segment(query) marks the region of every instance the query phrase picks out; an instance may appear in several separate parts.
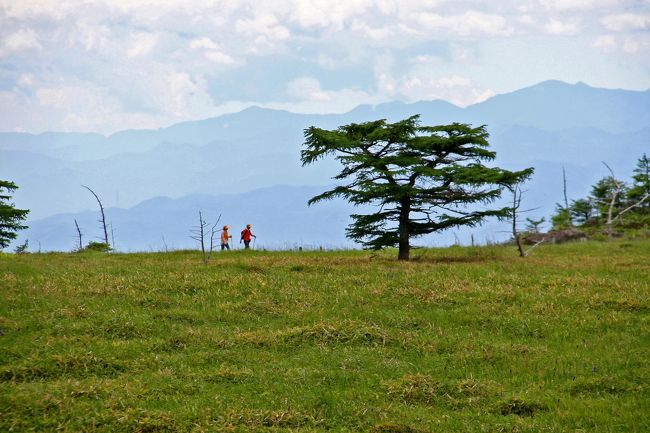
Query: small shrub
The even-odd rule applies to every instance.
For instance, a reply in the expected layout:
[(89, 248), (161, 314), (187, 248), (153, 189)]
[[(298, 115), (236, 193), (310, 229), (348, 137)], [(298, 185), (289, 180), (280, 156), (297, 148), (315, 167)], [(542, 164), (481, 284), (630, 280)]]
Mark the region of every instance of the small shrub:
[(15, 247), (14, 252), (17, 254), (26, 254), (28, 253), (27, 248), (28, 250), (28, 240), (24, 240), (26, 241), (22, 244)]
[(109, 245), (103, 242), (91, 241), (79, 252), (109, 252), (113, 249)]

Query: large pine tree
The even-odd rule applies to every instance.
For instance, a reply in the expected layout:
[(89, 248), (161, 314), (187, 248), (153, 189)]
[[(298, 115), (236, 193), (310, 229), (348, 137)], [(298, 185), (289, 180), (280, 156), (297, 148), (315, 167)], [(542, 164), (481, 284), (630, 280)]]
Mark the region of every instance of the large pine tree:
[(343, 166), (335, 180), (349, 180), (347, 184), (338, 186), (311, 199), (308, 204), (341, 196), (356, 205), (373, 204), (379, 208), (373, 213), (352, 215), (353, 223), (347, 228), (347, 236), (362, 243), (366, 248), (379, 249), (390, 246), (397, 246), (399, 260), (409, 260), (410, 239), (458, 226), (473, 226), (479, 224), (487, 217), (507, 218), (511, 212), (510, 207), (476, 210), (476, 204), (490, 204), (500, 197), (504, 188), (512, 187), (528, 178), (533, 172), (532, 168), (514, 172), (495, 167), (488, 167), (484, 163), (494, 160), (496, 154), (488, 149), (488, 134), (484, 126), (476, 127), (459, 123), (437, 126), (421, 126), (417, 115), (395, 123), (388, 123), (384, 120), (342, 126), (333, 131), (312, 127), (305, 130), (305, 144), (300, 156), (304, 166), (330, 155), (334, 156)]
[(14, 204), (9, 202), (11, 198), (11, 193), (18, 188), (13, 182), (0, 180), (0, 249), (7, 247), (11, 241), (16, 238), (16, 232), (28, 227), (20, 223), (26, 219), (29, 210), (15, 209)]

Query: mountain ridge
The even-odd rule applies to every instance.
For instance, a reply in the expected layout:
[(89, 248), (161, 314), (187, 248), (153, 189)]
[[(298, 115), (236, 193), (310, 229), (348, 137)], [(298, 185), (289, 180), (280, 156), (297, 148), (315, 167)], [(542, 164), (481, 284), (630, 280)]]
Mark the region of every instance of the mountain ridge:
[[(257, 107), (200, 121), (188, 121), (157, 130), (122, 131), (108, 138), (97, 134), (72, 134), (66, 143), (65, 133), (42, 134), (41, 141), (25, 141), (23, 136), (0, 134), (0, 168), (3, 177), (14, 181), (19, 187), (14, 196), (17, 207), (31, 209), (30, 219), (35, 220), (58, 214), (94, 209), (96, 205), (93, 197), (79, 185), (88, 185), (102, 197), (106, 206), (130, 207), (153, 197), (166, 195), (176, 199), (195, 194), (244, 194), (266, 186), (289, 185), (319, 186), (331, 183), (331, 177), (337, 173), (338, 163), (330, 158), (304, 169), (300, 163), (300, 152), (304, 139), (303, 130), (311, 125), (330, 130), (344, 124), (386, 118), (390, 123), (420, 113), (422, 124), (462, 123), (487, 124), (492, 149), (497, 152), (496, 164), (508, 169), (537, 168), (534, 177), (526, 186), (530, 191), (528, 198), (540, 211), (540, 216), (549, 215), (562, 190), (561, 175), (564, 166), (570, 179), (570, 198), (583, 197), (595, 181), (607, 174), (601, 161), (606, 161), (620, 178), (626, 178), (643, 152), (650, 153), (650, 91), (621, 91), (593, 88), (585, 85), (548, 81), (515, 94), (501, 95), (472, 107), (461, 108), (440, 100), (405, 104), (399, 102), (357, 107), (348, 113), (307, 115)], [(287, 203), (299, 220), (304, 203)]]

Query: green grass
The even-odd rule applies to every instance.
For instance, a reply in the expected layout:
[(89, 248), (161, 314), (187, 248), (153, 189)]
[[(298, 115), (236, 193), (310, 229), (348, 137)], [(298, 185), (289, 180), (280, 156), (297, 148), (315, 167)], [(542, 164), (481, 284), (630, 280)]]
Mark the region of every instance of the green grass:
[(394, 252), (232, 252), (217, 255), (206, 267), (195, 252), (146, 254), (52, 254), (0, 255), (0, 368), (0, 431), (197, 432), (211, 431), (344, 432), (650, 432), (650, 241), (539, 246), (528, 259), (519, 259), (511, 247), (488, 247), (415, 250), (413, 262), (397, 263)]

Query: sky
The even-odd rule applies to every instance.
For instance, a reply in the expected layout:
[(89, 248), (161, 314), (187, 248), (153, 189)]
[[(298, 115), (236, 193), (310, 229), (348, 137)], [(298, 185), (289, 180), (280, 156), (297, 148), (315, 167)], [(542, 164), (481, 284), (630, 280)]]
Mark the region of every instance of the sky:
[(642, 90), (650, 89), (650, 0), (246, 0), (0, 0), (0, 131), (63, 131), (111, 133), (126, 129), (159, 128), (183, 121), (201, 119), (241, 110), (252, 105), (305, 113), (343, 113), (360, 104), (443, 99), (462, 107), (550, 79), (584, 83), (596, 87)]

